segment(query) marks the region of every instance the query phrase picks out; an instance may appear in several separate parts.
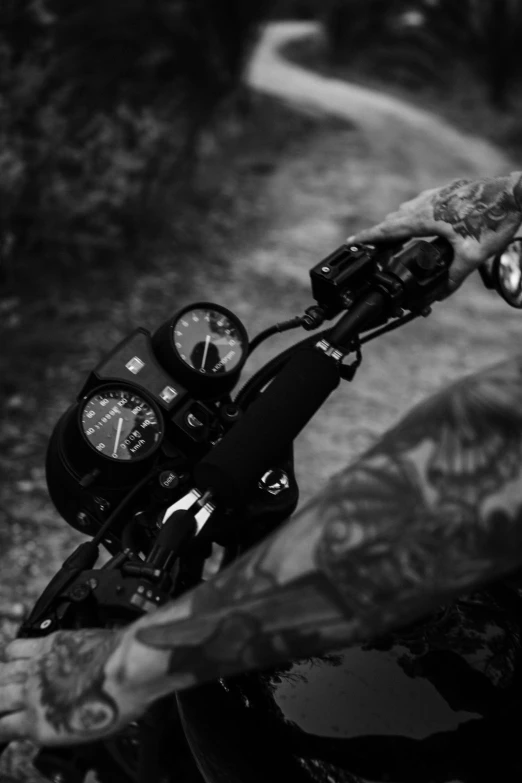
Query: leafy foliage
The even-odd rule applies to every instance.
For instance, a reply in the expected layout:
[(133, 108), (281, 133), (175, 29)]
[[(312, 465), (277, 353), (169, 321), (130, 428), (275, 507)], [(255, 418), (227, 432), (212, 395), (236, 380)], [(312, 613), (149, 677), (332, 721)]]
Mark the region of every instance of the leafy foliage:
[(522, 30), (522, 4), (517, 0), (398, 0), (329, 0), (324, 15), (331, 56), (334, 61), (356, 63), (362, 58), (366, 58), (375, 74), (384, 73), (412, 85), (430, 82), (447, 89), (459, 69), (466, 68), (478, 75), (485, 87), (486, 98), (496, 107), (505, 108), (522, 72), (522, 52), (520, 45)]
[(265, 11), (267, 0), (246, 4), (233, 0), (97, 0), (85, 4), (79, 0), (3, 0), (0, 12), (0, 235), (0, 274), (14, 284), (27, 267), (37, 276), (39, 267), (87, 265), (114, 256), (115, 251), (136, 248), (136, 241), (177, 229), (171, 215), (183, 215), (182, 203), (190, 192), (202, 137), (231, 107), (240, 90), (242, 73), (260, 15)]
[(487, 97), (492, 104), (500, 108), (507, 107), (510, 92), (514, 89), (522, 73), (522, 56), (520, 45), (522, 30), (522, 6), (518, 0), (462, 0), (458, 3), (454, 3), (450, 0), (424, 1), (422, 4), (426, 27), (433, 37), (446, 42), (446, 46), (467, 63), (480, 75), (485, 84)]

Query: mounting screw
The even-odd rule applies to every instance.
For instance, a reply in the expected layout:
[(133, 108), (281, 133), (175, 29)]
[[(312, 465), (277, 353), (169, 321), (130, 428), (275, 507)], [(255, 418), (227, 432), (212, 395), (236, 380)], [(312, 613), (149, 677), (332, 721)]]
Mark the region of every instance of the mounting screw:
[(239, 418), (241, 412), (237, 405), (227, 403), (221, 407), (221, 413), (223, 417), (226, 421), (233, 421)]
[(52, 624), (52, 620), (51, 619), (47, 619), (43, 621), (42, 621), (40, 625), (40, 629), (42, 630), (45, 630), (49, 628)]
[(89, 517), (87, 513), (83, 511), (80, 511), (76, 516), (76, 520), (77, 524), (81, 527), (85, 527), (89, 526), (90, 522), (90, 521)]
[(258, 483), (259, 488), (265, 490), (272, 495), (277, 495), (281, 492), (288, 489), (290, 486), (290, 482), (287, 474), (281, 469), (273, 469), (266, 472)]
[(325, 273), (325, 274), (331, 272), (330, 267), (327, 266), (323, 266), (321, 269), (322, 272)]
[(350, 246), (349, 250), (353, 252), (357, 252), (359, 249), (359, 247), (355, 245), (351, 245), (353, 246)]
[(96, 496), (93, 499), (100, 513), (104, 513), (106, 511), (110, 508), (110, 505), (107, 500), (101, 497)]
[(91, 591), (91, 587), (88, 583), (84, 583), (74, 587), (69, 593), (69, 597), (74, 601), (80, 602), (84, 600), (89, 595)]

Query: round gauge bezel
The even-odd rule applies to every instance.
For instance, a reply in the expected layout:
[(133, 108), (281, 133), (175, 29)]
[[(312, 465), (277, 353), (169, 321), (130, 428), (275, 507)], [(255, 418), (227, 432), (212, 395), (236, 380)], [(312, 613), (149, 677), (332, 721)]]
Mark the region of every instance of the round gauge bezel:
[[(237, 315), (221, 305), (206, 301), (198, 301), (187, 305), (178, 311), (168, 320), (162, 323), (152, 335), (152, 344), (154, 355), (165, 370), (178, 382), (184, 385), (189, 393), (199, 399), (214, 400), (229, 394), (236, 384), (249, 354), (249, 344), (248, 335), (245, 327)], [(175, 343), (175, 330), (179, 320), (195, 310), (209, 310), (225, 316), (237, 330), (241, 345), (242, 354), (236, 365), (219, 373), (203, 372), (193, 367), (183, 359)]]
[[(170, 335), (171, 347), (175, 355), (177, 360), (183, 367), (188, 372), (199, 379), (213, 381), (220, 378), (234, 377), (240, 373), (248, 357), (249, 341), (247, 331), (240, 319), (232, 312), (221, 305), (209, 302), (197, 302), (186, 306), (175, 315), (171, 320), (169, 333)], [(225, 364), (225, 372), (220, 375), (209, 373), (204, 373), (192, 366), (181, 356), (177, 347), (174, 332), (178, 323), (186, 314), (197, 310), (213, 310), (223, 315), (232, 323), (239, 334), (241, 341), (241, 347), (243, 354), (239, 360), (233, 367), (228, 370)]]
[[(183, 368), (195, 377), (211, 381), (221, 378), (232, 377), (239, 374), (243, 368), (248, 356), (248, 348), (249, 344), (247, 330), (235, 313), (223, 306), (212, 302), (197, 302), (188, 305), (181, 310), (171, 319), (169, 333), (171, 348), (175, 355), (176, 359)], [(185, 315), (195, 310), (212, 310), (223, 315), (232, 323), (239, 334), (241, 341), (242, 356), (239, 360), (233, 367), (228, 370), (225, 364), (225, 372), (221, 374), (204, 373), (189, 364), (181, 355), (176, 345), (176, 340), (174, 334), (176, 326)]]
[[(160, 408), (150, 396), (140, 388), (136, 388), (131, 385), (120, 382), (115, 382), (94, 388), (79, 401), (77, 419), (79, 429), (84, 443), (86, 443), (92, 452), (115, 466), (129, 467), (151, 459), (158, 451), (163, 441), (165, 434), (165, 425)], [(159, 437), (152, 448), (148, 450), (145, 454), (134, 456), (128, 460), (114, 458), (111, 454), (98, 450), (90, 441), (84, 429), (82, 418), (85, 408), (90, 401), (98, 395), (109, 392), (110, 391), (120, 391), (127, 392), (141, 399), (148, 404), (155, 414), (159, 430)]]

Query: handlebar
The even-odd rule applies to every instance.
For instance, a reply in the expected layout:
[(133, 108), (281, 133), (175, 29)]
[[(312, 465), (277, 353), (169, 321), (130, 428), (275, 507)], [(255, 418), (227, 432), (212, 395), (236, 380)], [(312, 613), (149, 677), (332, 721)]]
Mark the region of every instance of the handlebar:
[[(405, 308), (410, 310), (410, 319), (425, 311), (444, 286), (454, 253), (447, 240), (419, 241), (402, 247), (341, 246), (311, 271), (313, 294), (317, 304), (308, 310), (308, 328), (313, 329), (344, 311), (338, 323), (315, 338), (308, 338), (305, 345), (292, 347), (276, 358), (277, 370), (268, 375), (266, 366), (249, 381), (249, 401), (257, 393), (253, 402), (238, 405), (230, 405), (232, 384), (223, 386), (222, 400), (201, 393), (200, 384), (189, 385), (198, 374), (184, 367), (183, 388), (174, 370), (162, 368), (160, 391), (174, 396), (155, 401), (159, 420), (163, 415), (168, 434), (180, 442), (168, 445), (161, 457), (167, 469), (146, 484), (147, 476), (130, 491), (135, 475), (130, 476), (128, 485), (119, 476), (120, 465), (116, 463), (107, 472), (108, 480), (114, 478), (114, 499), (110, 496), (106, 506), (117, 505), (108, 517), (96, 516), (98, 507), (95, 471), (86, 472), (81, 483), (68, 469), (66, 489), (78, 490), (81, 513), (62, 514), (73, 527), (82, 513), (100, 526), (93, 542), (83, 545), (80, 559), (72, 557), (38, 602), (31, 616), (38, 636), (48, 607), (67, 590), (78, 573), (93, 567), (94, 545), (103, 533), (107, 549), (126, 559), (119, 538), (108, 539), (109, 527), (118, 528), (125, 510), (126, 524), (132, 516), (127, 505), (132, 496), (132, 509), (153, 514), (173, 502), (166, 499), (174, 486), (174, 500), (183, 492), (183, 480), (190, 481), (203, 492), (210, 491), (214, 500), (235, 511), (246, 504), (262, 475), (280, 462), (297, 436), (341, 381), (341, 358), (359, 345), (359, 333), (381, 325)], [(169, 525), (142, 522), (141, 535), (148, 536), (145, 561), (133, 561), (121, 577), (133, 574), (141, 597), (144, 586), (136, 581), (147, 571), (174, 572), (173, 563), (197, 527), (193, 513), (182, 506), (169, 517)], [(120, 345), (111, 354), (110, 375), (111, 381), (121, 362), (128, 369), (144, 345), (154, 359), (154, 344), (143, 329), (124, 357)], [(43, 765), (47, 756), (53, 761), (48, 766), (52, 771), (61, 758), (64, 764), (76, 756), (73, 751), (42, 750)], [(50, 454), (57, 463), (66, 450), (69, 431), (63, 427), (56, 437), (57, 443), (63, 430), (64, 440)], [(150, 461), (136, 462), (137, 467), (158, 467), (153, 455)], [(163, 350), (171, 349), (166, 328)], [(93, 456), (82, 441), (82, 455)], [(230, 375), (236, 383), (241, 367)], [(227, 355), (216, 368), (224, 370)], [(127, 375), (127, 386), (136, 377)], [(156, 492), (160, 502), (151, 500)], [(115, 561), (113, 575), (120, 565)], [(295, 325), (306, 320), (298, 317)], [(94, 375), (94, 386), (100, 379)], [(233, 523), (242, 518), (239, 513)]]
[(308, 348), (300, 351), (292, 358), (263, 394), (249, 407), (246, 413), (221, 442), (217, 444), (195, 468), (194, 476), (196, 484), (202, 489), (211, 489), (214, 495), (228, 503), (244, 503), (259, 477), (277, 461), (283, 451), (296, 437), (340, 382), (339, 368), (331, 358), (315, 348)]

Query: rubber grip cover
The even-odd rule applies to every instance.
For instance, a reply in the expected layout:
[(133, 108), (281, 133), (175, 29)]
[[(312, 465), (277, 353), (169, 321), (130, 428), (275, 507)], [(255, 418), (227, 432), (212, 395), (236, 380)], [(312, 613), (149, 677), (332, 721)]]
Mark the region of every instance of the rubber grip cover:
[(236, 504), (246, 501), (263, 474), (275, 464), (283, 450), (293, 441), (339, 383), (340, 377), (337, 363), (318, 349), (310, 347), (299, 351), (288, 362), (266, 390), (252, 404), (238, 422), (195, 468), (194, 477), (197, 487), (202, 490), (212, 489), (218, 498), (230, 504)]

